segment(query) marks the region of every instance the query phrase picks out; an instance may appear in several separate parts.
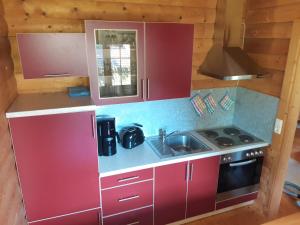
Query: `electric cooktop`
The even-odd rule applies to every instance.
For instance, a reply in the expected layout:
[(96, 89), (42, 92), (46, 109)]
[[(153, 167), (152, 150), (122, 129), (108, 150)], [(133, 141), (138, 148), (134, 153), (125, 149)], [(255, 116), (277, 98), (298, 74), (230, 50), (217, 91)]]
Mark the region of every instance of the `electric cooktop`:
[(227, 127), (212, 129), (195, 131), (199, 134), (220, 148), (225, 148), (238, 146), (252, 144), (263, 142), (262, 140), (246, 132), (239, 128), (235, 127), (231, 126), (233, 127)]

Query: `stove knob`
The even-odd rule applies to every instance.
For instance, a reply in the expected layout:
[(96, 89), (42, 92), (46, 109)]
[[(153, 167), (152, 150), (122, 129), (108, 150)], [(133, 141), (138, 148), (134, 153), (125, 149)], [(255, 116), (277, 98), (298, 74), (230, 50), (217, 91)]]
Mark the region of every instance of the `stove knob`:
[(257, 151), (255, 151), (255, 155), (259, 155), (259, 152)]
[(248, 153), (246, 153), (246, 157), (250, 157), (250, 154)]
[(227, 160), (226, 156), (225, 158), (224, 156), (223, 161), (226, 162)]
[(252, 152), (249, 154), (252, 156), (254, 156), (254, 153)]
[(230, 156), (226, 159), (229, 161), (231, 161), (231, 157)]
[(262, 155), (265, 153), (263, 151), (259, 151), (259, 154)]

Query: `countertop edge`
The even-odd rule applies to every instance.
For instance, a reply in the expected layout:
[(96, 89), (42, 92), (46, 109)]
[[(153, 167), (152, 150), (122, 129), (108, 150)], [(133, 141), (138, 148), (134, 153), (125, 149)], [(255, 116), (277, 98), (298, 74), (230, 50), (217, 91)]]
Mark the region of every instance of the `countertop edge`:
[(85, 106), (76, 106), (72, 107), (54, 108), (48, 109), (32, 110), (28, 111), (10, 112), (6, 112), (6, 118), (10, 119), (13, 118), (25, 117), (36, 116), (49, 115), (58, 114), (69, 113), (78, 112), (91, 111), (95, 111), (96, 109), (96, 105), (89, 105)]

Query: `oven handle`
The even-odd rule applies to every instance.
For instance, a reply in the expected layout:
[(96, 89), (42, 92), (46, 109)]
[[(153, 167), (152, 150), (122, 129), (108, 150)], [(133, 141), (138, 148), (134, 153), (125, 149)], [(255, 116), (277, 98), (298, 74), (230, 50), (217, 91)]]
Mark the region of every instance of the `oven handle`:
[(237, 163), (230, 163), (229, 166), (231, 167), (235, 167), (242, 166), (254, 163), (258, 160), (257, 159), (253, 159), (248, 161)]

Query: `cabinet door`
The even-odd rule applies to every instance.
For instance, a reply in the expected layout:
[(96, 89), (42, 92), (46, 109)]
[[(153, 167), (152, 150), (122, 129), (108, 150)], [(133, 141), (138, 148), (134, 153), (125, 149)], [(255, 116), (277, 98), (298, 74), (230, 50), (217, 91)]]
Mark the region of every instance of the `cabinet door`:
[(98, 165), (97, 142), (95, 132), (94, 112), (81, 112), (75, 113), (17, 118), (9, 119), (12, 135), (17, 167), (28, 220), (32, 221), (71, 213), (75, 212), (100, 207), (98, 171)]
[(100, 214), (99, 210), (91, 210), (93, 211), (89, 211), (76, 214), (69, 215), (51, 219), (49, 219), (33, 223), (33, 224), (38, 225), (100, 225), (101, 217), (100, 219)]
[(187, 170), (188, 162), (181, 163), (173, 164), (155, 168), (155, 179), (154, 212), (154, 219), (156, 225), (163, 225), (180, 220), (185, 219), (186, 202), (187, 186)]
[(212, 157), (191, 161), (190, 162), (190, 172), (188, 188), (187, 209), (187, 217), (191, 217), (205, 213), (215, 210), (215, 206), (217, 190), (218, 179), (219, 165), (219, 157)]
[(144, 56), (144, 23), (126, 22), (86, 21), (86, 26), (88, 61), (90, 76), (90, 86), (93, 100), (99, 104), (126, 103), (126, 102), (143, 101)]
[(85, 37), (85, 33), (45, 33), (43, 34), (18, 34), (17, 38), (19, 46), (19, 50), (23, 71), (24, 79), (40, 78), (63, 76), (88, 76), (87, 61), (86, 52)]
[(192, 60), (193, 48), (193, 25), (187, 24), (163, 23), (146, 23), (146, 29), (145, 33), (146, 37), (146, 61), (147, 91), (147, 100), (154, 100), (176, 98), (189, 97), (191, 89)]

